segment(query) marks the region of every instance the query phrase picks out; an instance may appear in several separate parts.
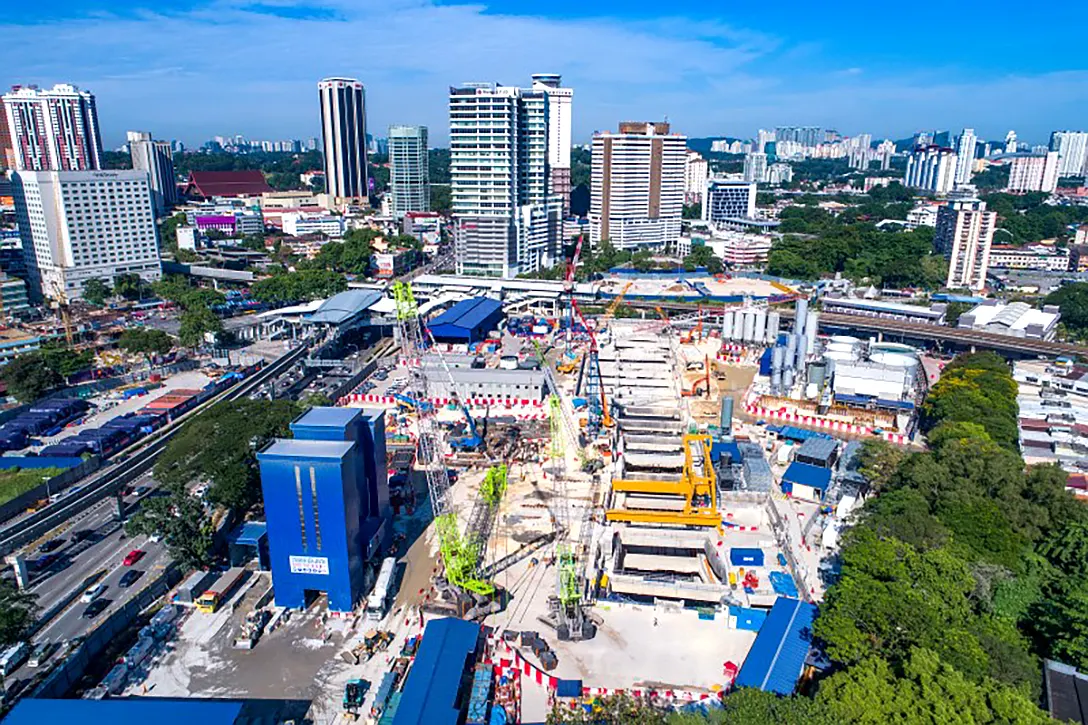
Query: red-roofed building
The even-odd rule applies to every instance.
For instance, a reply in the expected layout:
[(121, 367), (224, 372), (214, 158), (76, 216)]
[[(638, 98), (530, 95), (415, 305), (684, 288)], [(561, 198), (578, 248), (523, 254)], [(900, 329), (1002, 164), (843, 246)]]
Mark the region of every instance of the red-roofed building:
[(186, 196), (208, 199), (215, 197), (259, 196), (264, 193), (273, 191), (266, 181), (262, 172), (258, 170), (244, 170), (240, 171), (191, 171), (185, 190)]

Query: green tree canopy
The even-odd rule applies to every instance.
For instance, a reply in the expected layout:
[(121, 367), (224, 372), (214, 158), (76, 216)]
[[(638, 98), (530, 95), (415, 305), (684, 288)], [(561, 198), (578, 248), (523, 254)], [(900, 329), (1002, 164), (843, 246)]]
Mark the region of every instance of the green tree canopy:
[(202, 503), (195, 497), (189, 494), (184, 484), (175, 481), (161, 484), (160, 491), (164, 494), (145, 498), (141, 503), (140, 509), (126, 522), (125, 529), (129, 535), (159, 535), (165, 541), (170, 556), (184, 568), (208, 568), (212, 562), (212, 552), (214, 527)]
[(110, 287), (100, 278), (91, 278), (84, 283), (83, 288), (83, 299), (89, 303), (96, 306), (102, 306), (111, 293)]
[(0, 582), (0, 647), (7, 647), (26, 639), (29, 628), (33, 624), (36, 611), (36, 594), (18, 589), (14, 582), (3, 578)]

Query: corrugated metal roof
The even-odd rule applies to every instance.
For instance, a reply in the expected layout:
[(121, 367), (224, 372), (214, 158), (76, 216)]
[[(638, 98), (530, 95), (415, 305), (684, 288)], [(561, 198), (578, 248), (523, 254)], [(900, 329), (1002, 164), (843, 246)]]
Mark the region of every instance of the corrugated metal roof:
[(782, 480), (787, 483), (806, 486), (824, 491), (829, 487), (831, 476), (830, 469), (795, 461), (787, 468)]
[(277, 439), (257, 455), (259, 459), (270, 458), (315, 458), (338, 459), (342, 458), (350, 452), (354, 444), (350, 441), (325, 441), (286, 439)]
[(793, 693), (809, 650), (812, 637), (811, 627), (816, 615), (816, 606), (793, 598), (778, 597), (775, 602), (738, 674), (735, 683), (736, 687), (752, 687), (786, 696)]
[(244, 703), (235, 701), (157, 698), (93, 699), (41, 699), (25, 698), (19, 701), (3, 721), (5, 725), (35, 725), (68, 722), (84, 725), (144, 725), (149, 722), (158, 725), (191, 725), (196, 722), (205, 725), (232, 725), (239, 719)]
[(350, 289), (339, 293), (323, 302), (316, 312), (306, 315), (305, 319), (310, 322), (340, 325), (351, 320), (356, 316), (369, 309), (382, 299), (382, 293), (374, 291), (354, 289)]
[(258, 170), (242, 170), (240, 171), (191, 171), (186, 193), (193, 193), (206, 198), (218, 196), (226, 197), (243, 196), (257, 196), (274, 190), (268, 185), (262, 172)]
[(429, 323), (428, 327), (436, 337), (441, 337), (447, 328), (452, 332), (459, 330), (470, 331), (485, 323), (489, 317), (501, 311), (502, 302), (486, 297), (475, 297), (457, 303), (451, 308), (441, 314)]
[(362, 413), (359, 408), (313, 407), (290, 424), (293, 430), (295, 426), (308, 427), (328, 427), (343, 428), (349, 424)]
[(468, 658), (476, 649), (480, 627), (476, 623), (450, 618), (431, 620), (427, 625), (414, 663), (404, 686), (399, 707), (393, 725), (440, 725), (457, 723), (460, 714), (455, 705)]
[(819, 438), (810, 438), (803, 443), (796, 452), (795, 456), (802, 457), (828, 462), (835, 456), (838, 447), (838, 443), (835, 439)]

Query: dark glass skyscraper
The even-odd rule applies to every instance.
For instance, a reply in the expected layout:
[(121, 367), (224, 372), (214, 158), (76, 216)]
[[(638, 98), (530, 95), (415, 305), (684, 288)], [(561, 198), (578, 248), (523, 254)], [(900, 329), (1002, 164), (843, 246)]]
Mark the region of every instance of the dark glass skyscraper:
[(362, 82), (348, 78), (327, 78), (318, 83), (320, 101), (326, 186), (329, 194), (339, 199), (366, 198), (369, 194), (367, 162), (367, 143), (365, 101), (365, 92)]

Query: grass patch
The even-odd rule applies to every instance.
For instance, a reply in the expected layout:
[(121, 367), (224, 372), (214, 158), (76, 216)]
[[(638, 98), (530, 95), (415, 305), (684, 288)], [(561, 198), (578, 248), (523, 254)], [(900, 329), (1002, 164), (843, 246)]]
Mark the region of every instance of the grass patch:
[(17, 467), (0, 470), (0, 504), (5, 503), (42, 484), (46, 478), (51, 478), (60, 474), (66, 469), (53, 467), (47, 468), (29, 468), (25, 469)]

